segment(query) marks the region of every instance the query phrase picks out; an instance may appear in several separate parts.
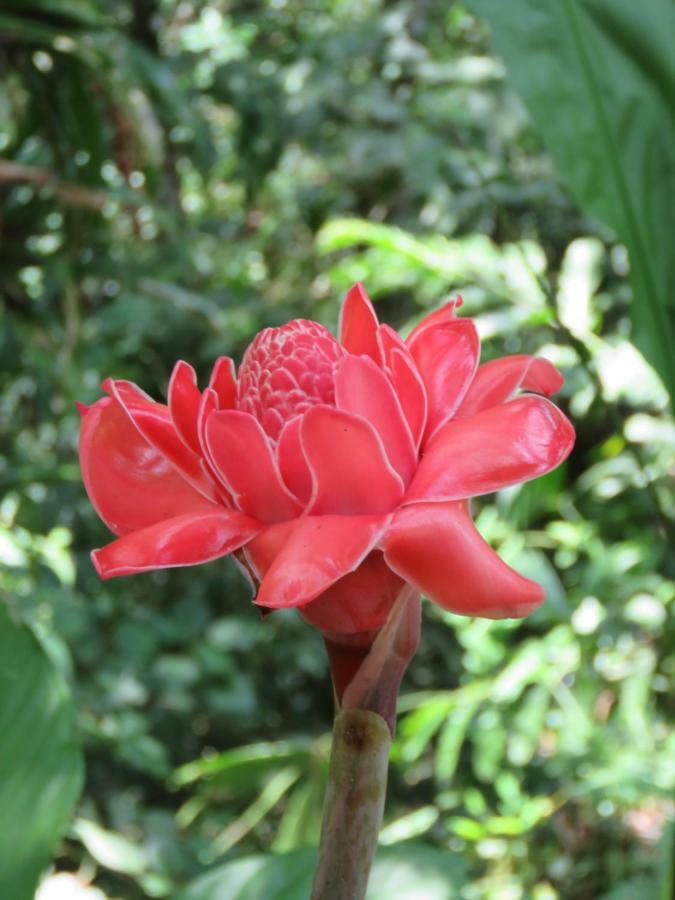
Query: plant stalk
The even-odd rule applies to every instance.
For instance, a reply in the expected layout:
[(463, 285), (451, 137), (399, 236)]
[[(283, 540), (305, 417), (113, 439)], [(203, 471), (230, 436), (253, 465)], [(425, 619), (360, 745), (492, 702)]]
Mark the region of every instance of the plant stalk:
[(355, 708), (341, 711), (335, 718), (332, 747), (317, 866), (311, 900), (361, 900), (365, 897), (371, 866), (376, 852), (385, 799), (391, 734), (385, 719), (375, 712)]

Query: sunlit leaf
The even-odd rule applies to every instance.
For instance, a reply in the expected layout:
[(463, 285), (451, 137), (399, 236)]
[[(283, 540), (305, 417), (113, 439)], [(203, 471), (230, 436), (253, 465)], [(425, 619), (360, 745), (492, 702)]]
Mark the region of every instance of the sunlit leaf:
[(0, 601), (0, 771), (0, 896), (20, 900), (31, 900), (39, 877), (47, 865), (59, 838), (65, 829), (72, 808), (80, 792), (83, 774), (82, 761), (75, 728), (73, 703), (67, 687), (28, 628), (15, 622), (6, 605)]
[(543, 4), (533, 0), (468, 0), (467, 6), (490, 21), (495, 49), (505, 58), (509, 78), (526, 103), (564, 181), (582, 208), (612, 228), (629, 249), (634, 297), (631, 307), (635, 341), (666, 383), (675, 404), (675, 293), (675, 256), (659, 251), (663, 236), (675, 232), (675, 216), (671, 199), (675, 191), (675, 169), (672, 165), (672, 148), (675, 143), (675, 111), (672, 100), (675, 84), (675, 58), (671, 49), (675, 27), (675, 8), (670, 0), (656, 0), (644, 7), (627, 0), (566, 0)]

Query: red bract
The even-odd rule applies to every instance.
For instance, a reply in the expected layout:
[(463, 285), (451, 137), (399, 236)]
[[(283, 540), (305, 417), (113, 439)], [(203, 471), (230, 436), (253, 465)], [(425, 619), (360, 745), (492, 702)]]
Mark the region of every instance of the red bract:
[(169, 385), (167, 406), (156, 402), (130, 382), (109, 379), (103, 386), (108, 395), (84, 412), (80, 446), (83, 480), (96, 511), (119, 538), (91, 555), (101, 578), (206, 562), (232, 553), (256, 586), (256, 603), (265, 608), (298, 607), (305, 618), (330, 638), (368, 643), (381, 627), (405, 581), (447, 610), (476, 617), (525, 616), (543, 601), (543, 588), (509, 568), (479, 535), (472, 522), (467, 499), (544, 475), (569, 455), (575, 434), (567, 418), (545, 397), (562, 387), (562, 377), (548, 361), (527, 356), (504, 357), (478, 367), (479, 341), (473, 320), (456, 317), (457, 300), (425, 318), (405, 341), (379, 320), (361, 284), (351, 288), (343, 306), (338, 340), (317, 323), (299, 319), (261, 332), (246, 351), (237, 379), (231, 359), (218, 359), (206, 390), (199, 391), (194, 371), (185, 361), (177, 363)]

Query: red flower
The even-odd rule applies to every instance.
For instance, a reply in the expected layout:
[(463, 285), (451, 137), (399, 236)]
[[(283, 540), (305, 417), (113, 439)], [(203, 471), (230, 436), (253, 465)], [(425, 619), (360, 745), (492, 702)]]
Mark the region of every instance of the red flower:
[(342, 310), (339, 341), (318, 323), (299, 319), (261, 332), (246, 350), (237, 381), (231, 359), (218, 359), (205, 392), (198, 389), (193, 368), (179, 361), (170, 380), (167, 405), (155, 402), (131, 382), (108, 379), (103, 386), (108, 395), (84, 411), (80, 450), (84, 483), (97, 512), (119, 538), (91, 555), (101, 578), (206, 562), (232, 553), (257, 588), (256, 603), (265, 608), (298, 607), (306, 619), (331, 637), (362, 635), (367, 643), (382, 625), (405, 581), (446, 609), (463, 614), (490, 617), (525, 616), (543, 601), (543, 588), (509, 568), (479, 535), (471, 520), (468, 499), (537, 477), (556, 467), (571, 451), (575, 432), (566, 417), (545, 397), (562, 387), (562, 377), (548, 361), (527, 356), (504, 357), (478, 367), (479, 341), (473, 320), (455, 317), (457, 300), (425, 318), (405, 342), (389, 327), (380, 323), (361, 284), (349, 291)]

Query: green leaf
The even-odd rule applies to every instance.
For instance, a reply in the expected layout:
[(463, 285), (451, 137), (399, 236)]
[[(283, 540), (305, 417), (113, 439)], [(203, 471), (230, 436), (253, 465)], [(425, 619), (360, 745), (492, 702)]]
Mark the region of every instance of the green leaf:
[(671, 0), (656, 0), (643, 6), (627, 0), (565, 0), (543, 3), (533, 0), (468, 0), (468, 6), (489, 21), (496, 50), (505, 58), (508, 77), (525, 102), (570, 192), (583, 209), (613, 229), (629, 251), (634, 296), (631, 309), (635, 343), (662, 377), (675, 403), (675, 254), (669, 253), (667, 243), (675, 230), (675, 168), (672, 164), (672, 149), (675, 144), (675, 56), (672, 49), (675, 32), (675, 7)]
[(265, 742), (240, 747), (218, 754), (193, 761), (182, 766), (174, 772), (170, 779), (170, 787), (180, 788), (199, 780), (204, 779), (221, 790), (230, 789), (237, 792), (255, 787), (261, 778), (275, 769), (288, 765), (305, 763), (309, 755), (310, 747), (309, 741), (295, 741)]
[(73, 703), (67, 687), (31, 631), (13, 620), (6, 605), (0, 602), (0, 782), (0, 896), (17, 900), (31, 900), (40, 875), (49, 862), (56, 843), (66, 827), (73, 806), (81, 790), (83, 771), (82, 758), (77, 741)]
[(103, 828), (90, 820), (78, 819), (74, 822), (73, 830), (95, 860), (108, 869), (134, 876), (141, 875), (147, 870), (148, 866), (146, 856), (142, 848), (133, 843), (121, 835)]
[(302, 848), (291, 853), (275, 856), (259, 855), (240, 859), (215, 868), (192, 882), (177, 896), (174, 900), (294, 900), (299, 897), (310, 897), (316, 849)]
[[(290, 853), (280, 855), (248, 857), (217, 867), (189, 884), (176, 896), (175, 900), (295, 900), (310, 896), (316, 853), (316, 849), (302, 848)], [(379, 849), (373, 868), (366, 896), (367, 900), (389, 900), (393, 897), (415, 897), (421, 900), (451, 900), (460, 896), (459, 891), (465, 880), (464, 863), (451, 852), (422, 844), (400, 843), (393, 847)]]

